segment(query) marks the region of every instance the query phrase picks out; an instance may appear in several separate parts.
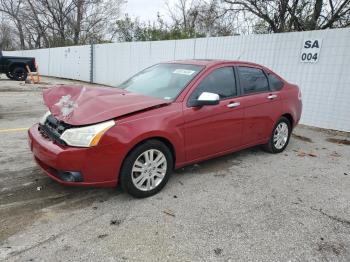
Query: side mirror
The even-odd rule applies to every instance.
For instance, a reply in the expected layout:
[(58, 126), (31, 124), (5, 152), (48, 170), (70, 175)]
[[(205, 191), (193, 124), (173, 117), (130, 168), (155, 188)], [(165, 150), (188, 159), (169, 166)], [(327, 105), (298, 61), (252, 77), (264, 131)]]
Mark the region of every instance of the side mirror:
[(190, 101), (190, 106), (195, 107), (207, 105), (215, 105), (219, 104), (220, 98), (218, 94), (208, 92), (204, 92), (197, 98), (199, 99)]

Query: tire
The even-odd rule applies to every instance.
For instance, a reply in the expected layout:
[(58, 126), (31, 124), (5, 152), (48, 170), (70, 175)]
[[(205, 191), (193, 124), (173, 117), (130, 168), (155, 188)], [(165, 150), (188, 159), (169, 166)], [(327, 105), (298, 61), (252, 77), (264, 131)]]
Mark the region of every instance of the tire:
[[(168, 180), (173, 169), (174, 163), (172, 154), (168, 147), (163, 143), (161, 141), (152, 139), (145, 142), (137, 146), (128, 154), (123, 163), (120, 174), (120, 181), (122, 189), (134, 197), (139, 198), (145, 198), (156, 194), (164, 187)], [(147, 161), (146, 157), (147, 157), (157, 161)]]
[(291, 133), (292, 130), (290, 121), (285, 117), (281, 117), (277, 122), (274, 127), (270, 138), (268, 143), (264, 145), (263, 146), (264, 150), (271, 153), (280, 153), (285, 150), (289, 142), (290, 137)]
[(7, 72), (6, 75), (9, 79), (13, 80), (13, 76), (11, 72)]
[(19, 81), (25, 81), (27, 78), (28, 73), (27, 72), (25, 68), (23, 67), (17, 67), (11, 72), (11, 76), (12, 75), (14, 80)]

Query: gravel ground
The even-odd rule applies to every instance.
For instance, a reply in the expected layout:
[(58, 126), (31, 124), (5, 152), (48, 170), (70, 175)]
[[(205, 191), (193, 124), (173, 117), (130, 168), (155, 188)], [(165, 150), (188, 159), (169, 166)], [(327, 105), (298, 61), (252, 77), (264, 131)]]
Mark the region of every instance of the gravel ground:
[(43, 84), (33, 85), (9, 81), (2, 78), (0, 85), (0, 260), (13, 261), (233, 261), (350, 261), (350, 134), (313, 128), (300, 125), (296, 128), (286, 151), (277, 155), (265, 153), (257, 147), (205, 162), (176, 171), (165, 188), (158, 195), (145, 199), (134, 199), (117, 189), (76, 188), (64, 187), (45, 176), (35, 165), (27, 145), (25, 130), (9, 131), (4, 129), (28, 128), (46, 111), (41, 98), (42, 89), (58, 84), (67, 83), (77, 84), (81, 82), (49, 78), (42, 78)]

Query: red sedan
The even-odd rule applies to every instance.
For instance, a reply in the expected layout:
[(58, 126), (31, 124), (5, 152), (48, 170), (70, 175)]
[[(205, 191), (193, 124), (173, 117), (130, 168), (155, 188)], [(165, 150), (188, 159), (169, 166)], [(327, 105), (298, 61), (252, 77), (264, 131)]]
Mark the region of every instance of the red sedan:
[(257, 145), (262, 145), (268, 152), (275, 153), (282, 152), (288, 144), (291, 132), (300, 119), (302, 107), (301, 94), (297, 86), (289, 83), (275, 73), (263, 66), (246, 62), (209, 60), (187, 60), (156, 64), (140, 72), (116, 88), (92, 88), (72, 86), (60, 86), (44, 91), (43, 98), (49, 110), (40, 121), (29, 129), (29, 144), (36, 161), (49, 176), (59, 182), (66, 185), (103, 186), (116, 186), (119, 182), (124, 190), (136, 197), (145, 197), (153, 195), (162, 189), (167, 182), (173, 169)]

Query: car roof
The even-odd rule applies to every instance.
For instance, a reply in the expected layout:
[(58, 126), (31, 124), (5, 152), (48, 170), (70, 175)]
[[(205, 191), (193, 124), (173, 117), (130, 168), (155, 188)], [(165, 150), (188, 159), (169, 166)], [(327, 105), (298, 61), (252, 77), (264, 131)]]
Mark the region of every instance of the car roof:
[(264, 67), (263, 66), (258, 64), (244, 61), (237, 60), (233, 60), (215, 59), (187, 59), (183, 60), (177, 60), (166, 62), (168, 63), (187, 64), (197, 65), (208, 66), (213, 66), (221, 64), (231, 63), (233, 64), (248, 65), (260, 67)]

